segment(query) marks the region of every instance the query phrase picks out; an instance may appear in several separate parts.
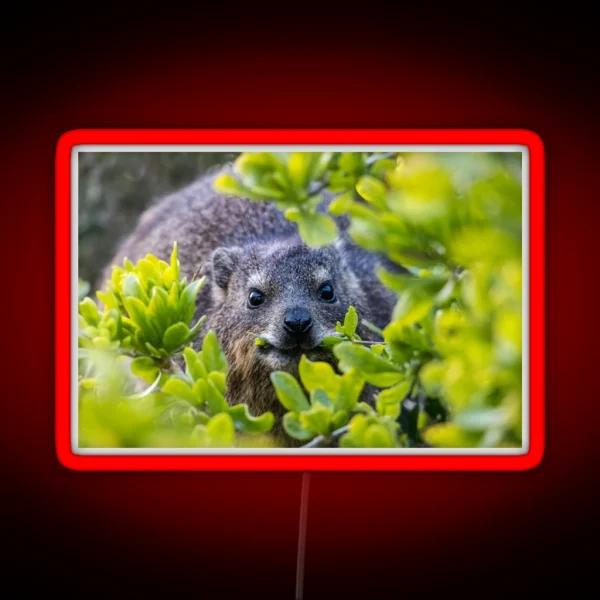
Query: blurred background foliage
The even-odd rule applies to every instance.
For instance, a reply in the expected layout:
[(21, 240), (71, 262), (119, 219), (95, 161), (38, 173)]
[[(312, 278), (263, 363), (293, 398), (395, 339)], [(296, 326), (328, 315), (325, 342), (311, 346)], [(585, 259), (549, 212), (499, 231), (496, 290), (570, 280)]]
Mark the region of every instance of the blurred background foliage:
[(119, 244), (133, 229), (140, 214), (161, 197), (188, 184), (205, 172), (235, 158), (237, 153), (199, 152), (80, 152), (79, 160), (79, 277), (93, 285), (116, 251)]

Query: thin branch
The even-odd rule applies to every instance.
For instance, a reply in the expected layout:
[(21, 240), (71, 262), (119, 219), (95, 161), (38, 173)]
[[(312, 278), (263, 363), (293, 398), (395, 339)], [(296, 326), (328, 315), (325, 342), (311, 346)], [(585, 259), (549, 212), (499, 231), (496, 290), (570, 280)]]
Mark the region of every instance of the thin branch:
[(349, 340), (340, 337), (340, 343), (345, 342), (349, 342), (355, 344), (370, 346), (371, 345), (385, 345), (385, 342), (381, 341), (377, 341), (355, 340)]
[(397, 153), (393, 152), (387, 152), (377, 156), (372, 156), (368, 158), (365, 162), (366, 162), (367, 166), (369, 166), (380, 160), (382, 160), (395, 157)]
[(312, 197), (317, 195), (323, 191), (328, 187), (329, 183), (329, 181), (328, 180), (323, 182), (319, 185), (312, 191), (309, 192), (309, 197)]
[(417, 384), (418, 380), (418, 375), (415, 375), (411, 383), (411, 385), (408, 393), (405, 397), (404, 399), (408, 398), (412, 398), (414, 390)]
[[(395, 157), (396, 153), (392, 152), (382, 153), (381, 155), (369, 157), (365, 162), (366, 165), (369, 166), (381, 160)], [(330, 184), (329, 180), (325, 180), (312, 191), (309, 191), (309, 198), (317, 195), (326, 189)]]
[(148, 356), (152, 358), (159, 358), (148, 355), (145, 355), (134, 351), (120, 350), (118, 350), (117, 353), (123, 356), (126, 356), (132, 358), (137, 358), (145, 356)]
[(132, 395), (127, 397), (128, 400), (136, 400), (141, 399), (151, 394), (158, 385), (160, 380), (162, 376), (162, 371), (161, 373), (159, 369), (159, 374), (153, 383), (147, 388), (143, 391), (137, 394)]
[(190, 378), (188, 376), (178, 364), (172, 359), (170, 359), (169, 364), (169, 366), (171, 370), (174, 374), (180, 375), (185, 381), (190, 382), (191, 382)]
[(325, 442), (325, 441), (329, 442), (334, 440), (340, 437), (349, 430), (349, 425), (347, 425), (335, 431), (328, 436), (320, 435), (316, 437), (310, 442), (300, 447), (303, 448), (308, 448), (319, 447), (321, 443)]

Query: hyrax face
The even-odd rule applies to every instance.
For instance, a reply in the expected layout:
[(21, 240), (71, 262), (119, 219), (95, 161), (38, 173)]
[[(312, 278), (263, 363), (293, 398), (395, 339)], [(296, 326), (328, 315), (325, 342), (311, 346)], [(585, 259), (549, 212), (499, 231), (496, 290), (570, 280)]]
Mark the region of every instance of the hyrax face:
[[(336, 322), (343, 321), (349, 306), (355, 302), (358, 285), (353, 275), (345, 266), (340, 254), (334, 246), (323, 249), (312, 249), (300, 242), (287, 240), (279, 242), (253, 246), (246, 248), (218, 248), (213, 255), (212, 269), (214, 310), (218, 315), (219, 329), (227, 332), (225, 346), (244, 346), (251, 357), (269, 369), (295, 371), (302, 353), (312, 360), (326, 360), (328, 352), (319, 347), (324, 338), (335, 333)], [(259, 336), (267, 346), (257, 346), (255, 342)]]

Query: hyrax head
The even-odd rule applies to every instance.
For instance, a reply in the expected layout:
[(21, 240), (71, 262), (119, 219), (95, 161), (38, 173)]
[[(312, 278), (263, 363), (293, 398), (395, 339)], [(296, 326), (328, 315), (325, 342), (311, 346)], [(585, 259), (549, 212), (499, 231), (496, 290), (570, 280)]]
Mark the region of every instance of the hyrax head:
[[(334, 335), (337, 321), (342, 322), (350, 305), (357, 306), (358, 284), (351, 270), (345, 265), (342, 253), (337, 245), (316, 249), (295, 240), (286, 239), (242, 248), (218, 248), (213, 252), (212, 263), (213, 310), (218, 314), (219, 327), (225, 334), (227, 345), (251, 345), (253, 356), (269, 369), (294, 371), (302, 354), (313, 360), (326, 360), (327, 354), (320, 346), (325, 336)], [(257, 337), (267, 344), (257, 346), (255, 342)]]

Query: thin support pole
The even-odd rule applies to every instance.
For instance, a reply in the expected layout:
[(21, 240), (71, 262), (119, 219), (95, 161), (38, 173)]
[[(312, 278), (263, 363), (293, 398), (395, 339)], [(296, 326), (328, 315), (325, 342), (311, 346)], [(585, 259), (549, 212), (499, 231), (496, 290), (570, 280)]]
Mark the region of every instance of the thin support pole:
[(296, 600), (303, 600), (304, 569), (306, 546), (307, 516), (308, 511), (309, 489), (309, 480), (310, 474), (306, 472), (303, 474), (301, 492), (299, 527), (298, 549), (297, 554), (296, 589)]

